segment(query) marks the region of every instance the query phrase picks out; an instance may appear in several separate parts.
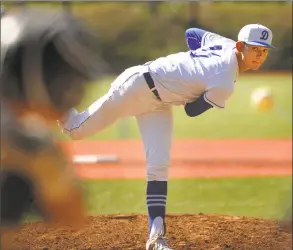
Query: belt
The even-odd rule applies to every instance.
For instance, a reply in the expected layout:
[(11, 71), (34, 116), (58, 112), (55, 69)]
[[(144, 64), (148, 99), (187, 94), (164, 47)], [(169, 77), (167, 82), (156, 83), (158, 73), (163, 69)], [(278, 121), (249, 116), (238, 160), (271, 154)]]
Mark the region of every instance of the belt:
[(148, 86), (152, 92), (156, 97), (157, 99), (161, 101), (161, 99), (157, 90), (155, 87), (155, 85), (153, 80), (149, 72), (147, 72), (143, 74), (146, 82), (147, 82)]

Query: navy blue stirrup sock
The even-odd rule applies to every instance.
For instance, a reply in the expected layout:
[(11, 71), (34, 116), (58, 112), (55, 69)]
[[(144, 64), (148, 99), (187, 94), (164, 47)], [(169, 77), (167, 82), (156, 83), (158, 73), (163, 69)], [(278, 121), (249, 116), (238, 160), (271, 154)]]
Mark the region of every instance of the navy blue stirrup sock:
[(152, 224), (154, 219), (159, 216), (163, 218), (164, 224), (164, 232), (166, 231), (165, 224), (166, 205), (167, 191), (167, 181), (149, 181), (147, 184), (147, 189), (146, 198), (148, 210), (149, 228), (149, 232), (150, 234)]

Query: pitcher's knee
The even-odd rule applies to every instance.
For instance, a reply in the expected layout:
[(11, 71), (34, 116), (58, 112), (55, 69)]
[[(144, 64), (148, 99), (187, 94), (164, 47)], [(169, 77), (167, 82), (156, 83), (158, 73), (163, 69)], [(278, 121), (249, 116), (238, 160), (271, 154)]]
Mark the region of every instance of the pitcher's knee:
[(169, 173), (169, 169), (170, 165), (166, 165), (168, 164), (164, 165), (159, 165), (151, 166), (147, 166), (147, 181), (167, 181), (168, 179)]

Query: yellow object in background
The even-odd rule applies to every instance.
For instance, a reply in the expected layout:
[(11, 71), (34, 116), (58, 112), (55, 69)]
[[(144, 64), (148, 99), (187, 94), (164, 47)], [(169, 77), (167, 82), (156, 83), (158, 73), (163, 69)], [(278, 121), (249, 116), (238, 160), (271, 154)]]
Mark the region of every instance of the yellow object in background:
[(253, 91), (251, 95), (251, 102), (252, 106), (253, 106), (260, 111), (269, 111), (273, 108), (274, 104), (273, 97), (270, 89), (269, 88), (261, 87), (263, 88), (258, 88)]

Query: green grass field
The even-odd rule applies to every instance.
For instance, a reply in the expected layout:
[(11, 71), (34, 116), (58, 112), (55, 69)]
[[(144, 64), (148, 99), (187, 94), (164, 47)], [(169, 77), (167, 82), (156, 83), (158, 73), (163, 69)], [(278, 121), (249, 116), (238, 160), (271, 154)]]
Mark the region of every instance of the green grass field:
[[(167, 213), (188, 213), (192, 214), (200, 212), (218, 214), (255, 217), (273, 219), (281, 218), (288, 205), (292, 204), (292, 177), (268, 177), (266, 178), (240, 178), (198, 179), (170, 180), (168, 190)], [(145, 194), (146, 182), (143, 180), (101, 180), (97, 181), (83, 181), (82, 186), (87, 198), (88, 212), (91, 215), (106, 214), (125, 214), (138, 213), (147, 214), (145, 202)], [(25, 219), (25, 221), (39, 219), (31, 215)]]
[[(292, 204), (292, 177), (279, 177), (277, 178), (240, 178), (198, 179), (170, 180), (168, 190), (167, 213), (213, 213), (231, 215), (241, 215), (254, 217), (271, 218), (279, 218), (284, 210), (286, 205)], [(105, 180), (103, 181), (86, 181), (83, 185), (88, 198), (89, 214), (112, 214), (147, 213), (145, 202), (145, 181), (141, 180)]]
[[(174, 107), (174, 137), (177, 138), (292, 138), (292, 74), (248, 74), (240, 77), (236, 85), (235, 93), (228, 102), (225, 110), (211, 110), (196, 118), (190, 118), (186, 116), (182, 107)], [(127, 118), (120, 121), (98, 134), (87, 139), (105, 139), (140, 138), (139, 132), (134, 118)], [(260, 113), (251, 106), (250, 101), (250, 95), (254, 89), (263, 86), (271, 88), (276, 105), (272, 111), (265, 113)], [(85, 108), (100, 96), (106, 92), (113, 78), (106, 78), (101, 84), (93, 85), (88, 91), (87, 97), (83, 104), (79, 107), (80, 111)], [(57, 132), (58, 138), (67, 139), (58, 132)]]

